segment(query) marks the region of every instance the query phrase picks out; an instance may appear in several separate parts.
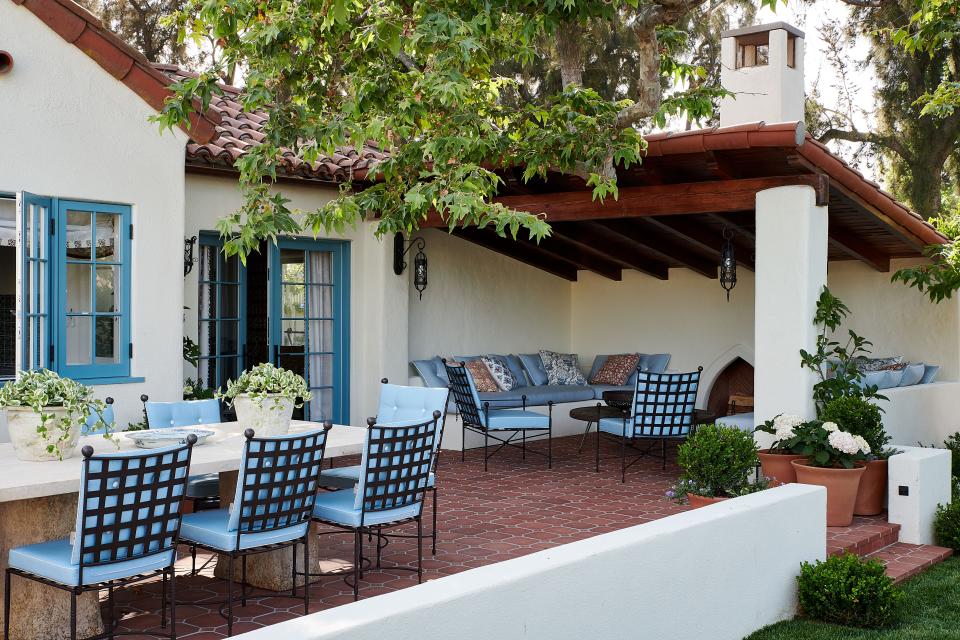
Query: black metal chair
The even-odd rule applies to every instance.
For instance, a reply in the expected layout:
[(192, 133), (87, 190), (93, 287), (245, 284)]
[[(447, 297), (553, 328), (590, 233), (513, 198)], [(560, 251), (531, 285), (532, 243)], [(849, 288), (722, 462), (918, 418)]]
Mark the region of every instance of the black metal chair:
[(77, 640), (77, 597), (86, 592), (108, 590), (108, 615), (106, 636), (113, 638), (117, 621), (114, 610), (114, 589), (162, 575), (161, 628), (167, 627), (167, 606), (169, 602), (171, 618), (168, 638), (176, 639), (176, 598), (174, 566), (192, 450), (197, 436), (189, 435), (185, 445), (153, 450), (96, 455), (89, 445), (82, 448), (83, 461), (75, 542), (68, 538), (11, 549), (5, 577), (4, 618), (4, 640), (10, 640), (11, 577), (15, 575), (68, 591), (71, 595), (70, 639)]
[[(619, 438), (621, 446), (621, 475), (624, 483), (626, 469), (648, 454), (662, 459), (662, 468), (666, 469), (666, 448), (668, 440), (679, 441), (687, 438), (695, 426), (694, 413), (702, 367), (687, 373), (657, 373), (638, 371), (637, 379), (631, 412), (623, 418), (604, 418), (599, 421), (597, 432), (597, 447), (599, 452), (601, 432)], [(639, 452), (636, 458), (627, 465), (627, 447)], [(661, 455), (650, 453), (659, 442), (661, 446)], [(648, 446), (642, 449), (637, 446), (641, 442), (647, 442)]]
[[(353, 592), (355, 601), (359, 596), (359, 584), (363, 571), (363, 539), (365, 535), (377, 537), (377, 567), (381, 567), (381, 555), (385, 540), (392, 537), (411, 537), (407, 535), (383, 533), (383, 529), (393, 528), (414, 522), (416, 527), (418, 581), (422, 581), (423, 504), (432, 472), (440, 411), (434, 411), (432, 420), (386, 425), (379, 424), (372, 418), (368, 419), (368, 433), (361, 466), (362, 470), (357, 490), (343, 489), (318, 495), (314, 507), (313, 520), (354, 534)], [(392, 566), (391, 569), (414, 569), (410, 567)]]
[[(293, 597), (297, 594), (296, 576), (297, 544), (304, 544), (304, 566), (309, 566), (309, 532), (310, 518), (314, 505), (330, 422), (326, 422), (322, 429), (286, 436), (256, 438), (252, 428), (245, 431), (245, 444), (232, 508), (202, 511), (184, 516), (181, 533), (181, 543), (190, 545), (192, 555), (198, 547), (228, 556), (228, 592), (227, 607), (228, 635), (232, 635), (234, 591), (234, 566), (237, 559), (241, 560), (241, 605), (246, 605), (247, 556), (292, 546), (293, 558)], [(305, 615), (309, 608), (309, 584), (305, 584), (303, 598)]]
[[(482, 434), (484, 438), (484, 470), (488, 471), (488, 460), (505, 447), (521, 448), (525, 460), (527, 451), (527, 441), (547, 439), (547, 453), (531, 450), (531, 452), (547, 457), (548, 468), (552, 468), (552, 413), (553, 401), (549, 401), (547, 415), (526, 409), (526, 395), (522, 395), (522, 408), (491, 409), (489, 401), (482, 404), (473, 381), (464, 363), (451, 363), (443, 360), (450, 383), (450, 390), (456, 403), (462, 427), (461, 459), (465, 460), (466, 440), (466, 432)], [(491, 439), (499, 443), (492, 453), (488, 452)], [(527, 437), (527, 431), (540, 432), (532, 438)], [(502, 434), (509, 431), (509, 435)]]

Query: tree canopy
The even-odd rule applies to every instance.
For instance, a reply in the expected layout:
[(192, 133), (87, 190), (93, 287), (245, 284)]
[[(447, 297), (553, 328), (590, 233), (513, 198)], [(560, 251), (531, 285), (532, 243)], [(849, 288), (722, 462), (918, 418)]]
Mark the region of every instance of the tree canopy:
[[(339, 231), (359, 220), (377, 216), (377, 234), (413, 230), (433, 210), (450, 225), (490, 225), (503, 235), (524, 232), (536, 240), (550, 233), (544, 217), (509, 209), (493, 200), (501, 181), (496, 169), (521, 167), (526, 181), (558, 171), (583, 177), (597, 198), (617, 197), (615, 167), (639, 163), (644, 143), (639, 126), (675, 115), (706, 118), (722, 89), (703, 80), (707, 72), (677, 56), (688, 40), (677, 24), (704, 0), (372, 0), (190, 0), (174, 17), (183, 37), (199, 39), (214, 35), (223, 57), (209, 70), (179, 83), (158, 120), (167, 128), (185, 121), (191, 109), (207, 107), (218, 88), (219, 65), (240, 65), (246, 70), (243, 108), (267, 112), (263, 143), (236, 162), (245, 204), (218, 224), (228, 252), (245, 256), (263, 241), (284, 233)], [(296, 211), (270, 186), (281, 172), (280, 151), (286, 148), (308, 162), (346, 145), (357, 146), (374, 145), (389, 154), (376, 168), (376, 181), (358, 190), (345, 183), (338, 197), (316, 211)], [(584, 36), (603, 27), (629, 34), (630, 83), (599, 80), (587, 66), (594, 43)], [(529, 72), (546, 53), (555, 61), (560, 84), (541, 83), (532, 92)], [(679, 90), (664, 95), (664, 76)]]

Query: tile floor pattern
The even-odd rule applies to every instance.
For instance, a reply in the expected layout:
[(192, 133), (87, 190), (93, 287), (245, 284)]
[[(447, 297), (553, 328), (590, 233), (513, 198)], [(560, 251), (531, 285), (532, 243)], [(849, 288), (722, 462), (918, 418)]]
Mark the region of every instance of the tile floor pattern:
[[(437, 555), (431, 559), (425, 539), (425, 581), (672, 515), (687, 509), (664, 499), (664, 493), (675, 480), (679, 469), (671, 463), (664, 472), (658, 460), (645, 460), (628, 470), (626, 484), (619, 482), (619, 447), (606, 441), (602, 447), (603, 466), (600, 473), (594, 473), (592, 442), (578, 455), (579, 436), (554, 440), (554, 470), (547, 471), (544, 458), (532, 455), (522, 462), (518, 453), (506, 450), (491, 460), (490, 471), (483, 473), (481, 452), (469, 452), (464, 463), (455, 452), (444, 452), (438, 473), (440, 493), (439, 540)], [(883, 516), (857, 518), (850, 527), (828, 528), (827, 545), (829, 554), (849, 551), (878, 558), (888, 564), (888, 573), (900, 581), (945, 558), (943, 548), (897, 544), (898, 525), (888, 524)], [(225, 600), (226, 582), (213, 577), (213, 560), (196, 576), (189, 576), (189, 556), (178, 563), (177, 599), (178, 637), (193, 640), (225, 638), (226, 622), (218, 613), (219, 603)], [(272, 595), (235, 608), (234, 635), (302, 615), (302, 600)], [(158, 627), (160, 601), (157, 583), (126, 589), (116, 597), (123, 619), (119, 629), (130, 633)], [(367, 571), (361, 584), (361, 597), (370, 597), (416, 584), (416, 574), (390, 569)], [(311, 586), (311, 613), (352, 601), (352, 590), (340, 577), (325, 577)], [(413, 541), (394, 540), (384, 553), (384, 563), (415, 564), (416, 552)], [(326, 558), (352, 558), (352, 535), (324, 536)], [(341, 459), (336, 464), (356, 464), (356, 460)], [(429, 519), (430, 505), (425, 505), (424, 518)]]
[[(679, 470), (670, 463), (664, 472), (659, 461), (648, 459), (628, 469), (626, 484), (620, 482), (619, 446), (603, 442), (601, 473), (594, 472), (593, 440), (578, 454), (579, 436), (554, 440), (554, 469), (547, 471), (545, 458), (530, 454), (524, 462), (517, 451), (503, 450), (490, 461), (490, 471), (483, 473), (481, 452), (468, 452), (466, 463), (454, 452), (443, 453), (438, 471), (440, 536), (436, 558), (429, 557), (429, 540), (425, 540), (425, 581), (672, 515), (687, 509), (663, 498), (666, 490), (674, 482)], [(189, 578), (190, 557), (178, 563), (177, 598), (178, 637), (193, 640), (225, 637), (226, 627), (217, 605), (225, 599), (226, 583), (213, 577), (213, 562), (197, 576)], [(160, 602), (158, 584), (148, 584), (118, 593), (117, 604), (123, 615), (120, 630), (130, 632), (158, 627)], [(246, 608), (235, 606), (234, 635), (302, 615), (302, 601), (280, 596), (249, 602)], [(311, 586), (311, 613), (352, 601), (352, 590), (340, 577), (326, 577)], [(361, 597), (370, 597), (416, 584), (416, 575), (402, 571), (367, 571), (361, 584)], [(384, 552), (383, 563), (416, 563), (416, 550), (414, 541), (393, 540)], [(329, 558), (352, 558), (352, 534), (324, 536), (323, 544)], [(425, 505), (424, 518), (429, 520), (430, 504)], [(357, 463), (344, 459), (336, 464)]]

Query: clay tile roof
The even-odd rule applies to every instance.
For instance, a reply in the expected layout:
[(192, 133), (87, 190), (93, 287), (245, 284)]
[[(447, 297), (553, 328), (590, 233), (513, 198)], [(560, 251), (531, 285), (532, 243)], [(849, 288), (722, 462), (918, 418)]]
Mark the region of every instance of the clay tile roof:
[[(221, 84), (223, 95), (214, 97), (211, 103), (211, 109), (220, 115), (220, 123), (216, 126), (213, 138), (205, 143), (191, 143), (187, 145), (186, 162), (190, 167), (232, 170), (237, 159), (265, 138), (262, 127), (268, 116), (262, 112), (245, 113), (240, 102), (241, 89)], [(339, 182), (351, 179), (363, 180), (374, 165), (385, 158), (386, 154), (372, 146), (364, 146), (359, 152), (353, 147), (340, 148), (330, 157), (322, 156), (312, 164), (305, 162), (291, 151), (285, 151), (282, 155), (284, 176), (331, 182)], [(171, 80), (179, 80), (194, 74), (171, 65), (154, 65), (155, 69), (164, 74)]]
[[(171, 94), (168, 78), (160, 72), (138, 51), (124, 42), (103, 26), (97, 17), (70, 0), (11, 0), (30, 11), (66, 41), (73, 44), (113, 76), (141, 97), (145, 102), (158, 111), (162, 108), (166, 97)], [(201, 143), (210, 141), (220, 118), (213, 110), (203, 114), (191, 116), (190, 125), (182, 128), (194, 140)]]

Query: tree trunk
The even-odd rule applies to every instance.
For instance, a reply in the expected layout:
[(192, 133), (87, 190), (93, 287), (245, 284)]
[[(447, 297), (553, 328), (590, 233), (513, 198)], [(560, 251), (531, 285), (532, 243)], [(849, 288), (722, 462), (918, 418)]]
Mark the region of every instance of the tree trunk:
[(561, 74), (562, 86), (565, 88), (571, 85), (582, 86), (582, 57), (580, 43), (582, 31), (579, 26), (572, 23), (565, 23), (559, 29), (556, 42)]

